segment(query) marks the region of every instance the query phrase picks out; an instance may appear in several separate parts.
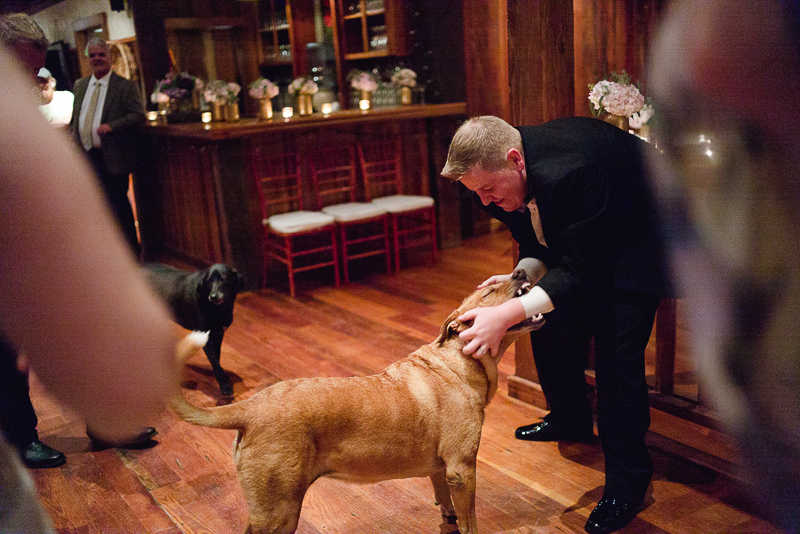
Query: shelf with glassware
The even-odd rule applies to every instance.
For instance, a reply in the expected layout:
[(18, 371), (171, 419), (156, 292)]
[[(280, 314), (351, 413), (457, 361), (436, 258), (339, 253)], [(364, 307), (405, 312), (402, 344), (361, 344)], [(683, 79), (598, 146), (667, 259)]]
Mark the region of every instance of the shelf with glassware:
[(290, 13), (286, 0), (266, 0), (258, 3), (259, 9), (259, 18), (261, 23), (259, 33), (261, 44), (261, 63), (268, 65), (291, 65), (293, 61), (293, 53)]
[(387, 56), (400, 56), (409, 54), (408, 32), (407, 28), (408, 24), (405, 10), (400, 0), (338, 0), (338, 24), (341, 52), (344, 60), (354, 60)]

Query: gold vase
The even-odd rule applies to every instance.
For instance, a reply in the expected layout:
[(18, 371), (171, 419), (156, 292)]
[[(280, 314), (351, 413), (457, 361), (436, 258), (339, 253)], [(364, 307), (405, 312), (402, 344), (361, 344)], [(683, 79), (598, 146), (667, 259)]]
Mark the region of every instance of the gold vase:
[(313, 108), (312, 99), (311, 95), (299, 94), (297, 98), (297, 102), (298, 112), (301, 116), (304, 116), (313, 114)]
[(273, 116), (272, 102), (270, 98), (263, 98), (259, 100), (259, 110), (258, 115), (260, 119), (265, 120), (271, 120)]
[(240, 117), (239, 112), (239, 106), (238, 102), (234, 102), (230, 103), (227, 103), (225, 107), (225, 120), (231, 122), (238, 121)]
[(628, 132), (629, 128), (629, 121), (628, 117), (621, 116), (608, 113), (605, 113), (600, 117), (605, 121), (616, 126), (626, 132)]
[(401, 103), (404, 105), (410, 105), (412, 102), (412, 91), (411, 87), (405, 86), (401, 86)]
[(225, 120), (224, 109), (224, 103), (218, 101), (211, 102), (212, 121), (221, 121)]

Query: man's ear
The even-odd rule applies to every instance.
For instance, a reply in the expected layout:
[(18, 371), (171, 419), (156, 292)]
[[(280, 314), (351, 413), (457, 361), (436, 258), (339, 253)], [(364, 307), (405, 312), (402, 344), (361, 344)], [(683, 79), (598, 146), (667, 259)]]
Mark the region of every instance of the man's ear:
[(518, 171), (522, 171), (524, 168), (524, 158), (521, 153), (517, 148), (510, 148), (507, 153), (507, 160), (512, 170)]

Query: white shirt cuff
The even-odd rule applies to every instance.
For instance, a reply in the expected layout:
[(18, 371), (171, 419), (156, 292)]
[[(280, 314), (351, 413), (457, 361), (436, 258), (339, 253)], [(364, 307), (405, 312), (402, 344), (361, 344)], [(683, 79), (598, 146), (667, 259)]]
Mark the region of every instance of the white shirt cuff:
[(554, 306), (548, 294), (539, 286), (534, 286), (528, 293), (518, 298), (525, 311), (526, 317), (531, 317), (543, 313), (547, 313), (553, 310)]

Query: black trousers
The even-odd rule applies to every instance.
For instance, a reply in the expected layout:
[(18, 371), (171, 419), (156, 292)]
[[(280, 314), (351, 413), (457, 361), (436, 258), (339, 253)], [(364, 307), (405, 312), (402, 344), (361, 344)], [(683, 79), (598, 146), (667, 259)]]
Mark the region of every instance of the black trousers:
[(140, 256), (141, 249), (137, 236), (134, 214), (127, 194), (129, 183), (129, 174), (115, 174), (108, 171), (105, 162), (102, 149), (92, 148), (86, 153), (101, 184), (107, 200), (116, 219), (137, 260)]
[(28, 375), (18, 371), (16, 366), (17, 350), (0, 332), (0, 426), (7, 441), (18, 448), (25, 447), (33, 441), (38, 440), (37, 426), (38, 420), (30, 399)]
[(540, 330), (531, 334), (533, 354), (542, 388), (551, 410), (546, 418), (555, 424), (583, 428), (591, 424), (592, 416), (584, 370), (590, 342), (594, 339), (594, 352), (599, 436), (605, 459), (605, 480), (604, 497), (638, 500), (643, 498), (653, 474), (653, 465), (645, 443), (645, 436), (650, 424), (649, 397), (645, 376), (644, 352), (651, 334), (660, 297), (628, 291), (608, 289), (590, 296), (577, 297), (570, 302), (562, 304), (546, 316), (547, 322)]

